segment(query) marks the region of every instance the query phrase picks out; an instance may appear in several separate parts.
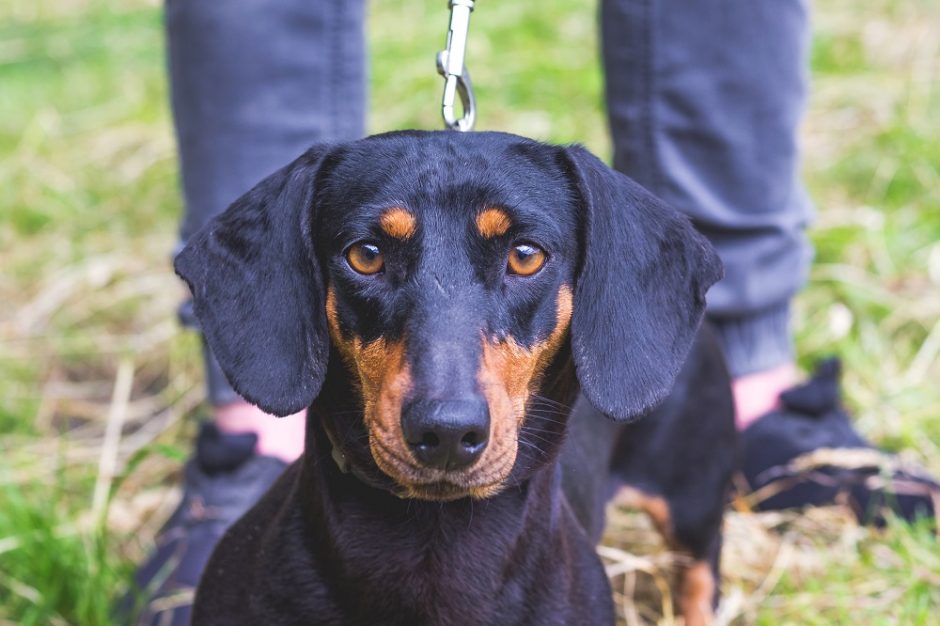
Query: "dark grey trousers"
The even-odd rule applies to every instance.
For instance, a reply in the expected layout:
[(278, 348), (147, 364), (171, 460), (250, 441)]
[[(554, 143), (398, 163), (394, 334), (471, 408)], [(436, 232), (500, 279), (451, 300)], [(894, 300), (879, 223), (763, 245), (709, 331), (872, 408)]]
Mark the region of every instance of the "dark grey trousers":
[[(726, 276), (709, 294), (709, 314), (719, 327), (733, 374), (740, 375), (772, 367), (792, 358), (788, 302), (805, 282), (811, 251), (804, 234), (811, 208), (798, 179), (797, 128), (804, 105), (807, 80), (808, 0), (602, 0), (601, 23), (608, 111), (615, 150), (614, 165), (691, 217), (717, 248), (725, 264)], [(167, 0), (166, 20), (173, 110), (178, 140), (186, 211), (181, 226), (182, 241), (256, 182), (299, 154), (313, 141), (351, 139), (364, 135), (366, 66), (363, 0)], [(222, 405), (237, 398), (206, 351), (210, 402)], [(186, 306), (183, 321), (195, 323)]]

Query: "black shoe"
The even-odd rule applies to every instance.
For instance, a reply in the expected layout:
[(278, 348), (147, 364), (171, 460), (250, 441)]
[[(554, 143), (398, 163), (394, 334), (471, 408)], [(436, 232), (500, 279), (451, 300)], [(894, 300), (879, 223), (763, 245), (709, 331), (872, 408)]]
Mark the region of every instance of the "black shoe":
[(255, 434), (223, 434), (212, 424), (206, 423), (201, 426), (197, 441), (195, 457), (186, 464), (184, 476), (184, 493), (180, 504), (158, 535), (155, 550), (136, 573), (134, 579), (135, 591), (123, 600), (118, 612), (121, 623), (128, 623), (127, 617), (137, 613), (137, 624), (151, 626), (189, 626), (196, 585), (213, 549), (227, 528), (252, 506), (285, 469), (287, 464), (275, 458), (257, 455), (253, 452), (257, 439)]
[(760, 510), (770, 510), (841, 503), (847, 504), (862, 523), (884, 525), (887, 510), (909, 521), (922, 517), (935, 517), (940, 496), (940, 485), (921, 469), (904, 466), (897, 457), (881, 452), (865, 440), (854, 430), (847, 414), (841, 405), (839, 380), (842, 367), (836, 358), (819, 363), (811, 381), (781, 393), (781, 408), (760, 418), (742, 433), (744, 476), (753, 492), (745, 498)]

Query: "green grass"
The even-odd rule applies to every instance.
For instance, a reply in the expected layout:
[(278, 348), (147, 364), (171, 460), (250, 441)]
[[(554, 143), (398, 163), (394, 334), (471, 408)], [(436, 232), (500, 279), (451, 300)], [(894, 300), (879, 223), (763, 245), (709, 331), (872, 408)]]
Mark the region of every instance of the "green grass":
[(120, 561), (109, 554), (109, 536), (102, 528), (81, 528), (79, 524), (84, 512), (79, 504), (82, 484), (41, 489), (31, 489), (29, 493), (9, 486), (0, 491), (3, 501), (3, 509), (0, 513), (0, 533), (8, 543), (3, 545), (4, 556), (0, 579), (0, 618), (23, 626), (59, 623), (82, 624), (106, 624), (116, 594), (130, 573), (129, 563)]
[[(938, 597), (937, 576), (940, 571), (934, 529), (924, 524), (913, 527), (897, 525), (882, 537), (862, 542), (845, 559), (831, 561), (822, 577), (786, 573), (773, 596), (769, 597), (758, 623), (768, 625), (784, 623), (805, 624), (841, 624), (850, 620), (862, 624), (931, 624), (935, 620)], [(831, 539), (809, 544), (816, 551), (831, 550)]]
[[(108, 624), (110, 606), (176, 496), (173, 487), (201, 397), (198, 341), (177, 329), (173, 312), (183, 290), (168, 268), (181, 206), (163, 66), (162, 16), (155, 0), (0, 0), (0, 230), (0, 588), (0, 624)], [(812, 235), (818, 256), (809, 287), (796, 303), (795, 321), (802, 364), (835, 351), (846, 360), (846, 395), (865, 434), (940, 474), (940, 47), (936, 45), (940, 14), (933, 0), (876, 0), (860, 5), (849, 0), (820, 0), (815, 6), (814, 91), (804, 130), (806, 180), (819, 209)], [(793, 519), (735, 513), (729, 516), (725, 594), (739, 622), (766, 624), (930, 624), (940, 612), (940, 548), (930, 528), (895, 524), (884, 533), (859, 529), (836, 514), (822, 512)], [(480, 128), (505, 130), (558, 142), (580, 141), (602, 155), (609, 154), (592, 1), (559, 0), (550, 3), (482, 2), (473, 16), (468, 62), (477, 88)], [(439, 127), (440, 80), (433, 66), (447, 23), (446, 2), (370, 3), (372, 67), (370, 131)], [(127, 399), (124, 434), (116, 448), (102, 448), (109, 409)], [(119, 362), (131, 365), (134, 376), (128, 398), (112, 397)], [(102, 522), (91, 513), (95, 485), (113, 495)], [(118, 476), (98, 472), (101, 453), (116, 455)], [(616, 518), (613, 541), (629, 536), (630, 518)], [(641, 614), (657, 619), (661, 606), (653, 602)]]

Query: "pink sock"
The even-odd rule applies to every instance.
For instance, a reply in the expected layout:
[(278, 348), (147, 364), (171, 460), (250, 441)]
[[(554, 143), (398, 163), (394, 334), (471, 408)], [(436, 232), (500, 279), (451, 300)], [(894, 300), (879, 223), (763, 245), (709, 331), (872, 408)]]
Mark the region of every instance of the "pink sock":
[(214, 422), (221, 431), (227, 433), (239, 433), (251, 432), (259, 436), (255, 451), (259, 454), (278, 458), (288, 463), (292, 462), (302, 455), (304, 448), (306, 417), (306, 411), (283, 417), (275, 417), (244, 401), (214, 407)]
[(736, 378), (732, 382), (732, 387), (735, 403), (737, 428), (741, 432), (763, 415), (779, 407), (779, 399), (780, 393), (793, 386), (798, 381), (798, 372), (794, 363), (789, 362), (771, 369), (749, 374)]

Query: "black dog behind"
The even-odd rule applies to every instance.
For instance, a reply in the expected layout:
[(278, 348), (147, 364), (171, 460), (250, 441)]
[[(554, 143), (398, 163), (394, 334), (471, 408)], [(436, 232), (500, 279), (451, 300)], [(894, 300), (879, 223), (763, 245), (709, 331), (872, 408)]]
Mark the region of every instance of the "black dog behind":
[[(199, 586), (195, 624), (610, 624), (614, 614), (609, 585), (594, 546), (603, 525), (603, 503), (612, 495), (646, 509), (671, 543), (693, 556), (682, 583), (687, 623), (706, 621), (714, 598), (722, 507), (733, 460), (733, 419), (727, 375), (710, 336), (694, 340), (704, 308), (704, 294), (721, 272), (713, 251), (687, 220), (579, 147), (554, 147), (499, 133), (402, 132), (335, 146), (317, 146), (255, 187), (199, 233), (177, 259), (177, 270), (193, 290), (196, 314), (220, 364), (239, 394), (272, 413), (288, 414), (309, 406), (306, 453), (220, 542)], [(696, 346), (672, 395), (647, 419), (628, 425), (613, 424), (648, 412), (668, 394), (694, 342)]]

